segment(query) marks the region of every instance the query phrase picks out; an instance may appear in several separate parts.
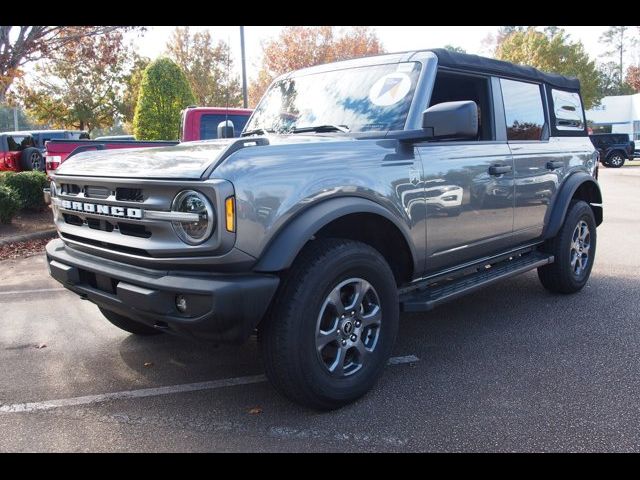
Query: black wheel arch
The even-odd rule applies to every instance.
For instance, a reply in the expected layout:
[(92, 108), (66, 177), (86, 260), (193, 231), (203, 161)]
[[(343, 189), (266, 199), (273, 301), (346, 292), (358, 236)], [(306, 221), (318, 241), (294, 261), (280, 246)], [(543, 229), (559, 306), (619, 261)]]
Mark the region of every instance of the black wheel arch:
[(263, 251), (258, 262), (252, 270), (260, 272), (276, 272), (289, 268), (302, 249), (313, 237), (334, 222), (355, 215), (369, 215), (376, 216), (383, 222), (390, 223), (405, 244), (404, 248), (409, 251), (410, 271), (408, 277), (421, 270), (417, 253), (410, 236), (408, 227), (387, 209), (374, 201), (360, 197), (351, 196), (328, 199), (312, 206), (298, 213), (293, 219), (289, 220), (269, 242)]
[(597, 226), (601, 224), (603, 220), (602, 195), (598, 182), (590, 175), (584, 172), (577, 172), (572, 174), (562, 183), (553, 203), (553, 207), (548, 211), (543, 235), (544, 239), (553, 238), (558, 232), (564, 222), (570, 203), (574, 199), (583, 200), (589, 204), (593, 211)]

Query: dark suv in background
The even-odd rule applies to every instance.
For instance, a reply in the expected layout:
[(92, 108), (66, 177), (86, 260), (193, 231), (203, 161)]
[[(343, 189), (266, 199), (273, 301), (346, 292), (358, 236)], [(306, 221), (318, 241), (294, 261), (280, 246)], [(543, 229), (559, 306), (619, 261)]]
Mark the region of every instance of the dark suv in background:
[(628, 134), (615, 134), (594, 134), (589, 136), (592, 143), (599, 153), (602, 164), (607, 167), (618, 168), (622, 167), (626, 160), (630, 160), (634, 159), (635, 143), (631, 141)]

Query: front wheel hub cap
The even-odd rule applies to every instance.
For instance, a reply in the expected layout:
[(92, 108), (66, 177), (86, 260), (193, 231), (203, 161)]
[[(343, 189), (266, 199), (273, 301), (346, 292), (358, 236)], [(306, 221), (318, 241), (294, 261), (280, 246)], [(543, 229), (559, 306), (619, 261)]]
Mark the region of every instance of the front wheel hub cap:
[(354, 374), (364, 366), (379, 343), (382, 314), (379, 296), (373, 286), (365, 280), (360, 278), (350, 278), (340, 283), (332, 289), (323, 302), (316, 324), (316, 348), (319, 359), (328, 372), (338, 377), (344, 377)]
[(590, 257), (591, 238), (588, 224), (584, 220), (580, 220), (576, 226), (572, 235), (572, 239), (570, 249), (570, 265), (573, 274), (577, 277), (581, 276), (585, 271), (589, 265)]

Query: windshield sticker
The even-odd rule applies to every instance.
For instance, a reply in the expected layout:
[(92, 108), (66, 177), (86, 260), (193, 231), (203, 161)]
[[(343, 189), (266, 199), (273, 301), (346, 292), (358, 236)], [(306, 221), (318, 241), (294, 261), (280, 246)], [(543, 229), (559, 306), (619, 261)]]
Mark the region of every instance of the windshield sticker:
[(384, 76), (374, 83), (370, 90), (369, 97), (370, 101), (375, 105), (380, 106), (389, 106), (397, 103), (406, 97), (411, 87), (411, 81), (409, 76), (405, 73), (395, 72)]

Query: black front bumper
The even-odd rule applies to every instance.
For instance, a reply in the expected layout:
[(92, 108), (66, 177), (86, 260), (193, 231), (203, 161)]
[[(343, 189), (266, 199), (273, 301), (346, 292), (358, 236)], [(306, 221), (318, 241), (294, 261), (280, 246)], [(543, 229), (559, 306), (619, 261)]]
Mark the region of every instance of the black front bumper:
[[(279, 277), (273, 275), (249, 273), (243, 274), (219, 274), (154, 270), (130, 265), (83, 253), (66, 246), (61, 239), (54, 239), (46, 245), (47, 262), (51, 276), (71, 290), (101, 307), (121, 314), (136, 321), (177, 334), (222, 343), (239, 344), (248, 338), (264, 315), (279, 284)], [(182, 313), (176, 307), (176, 295), (185, 296), (188, 309)]]

